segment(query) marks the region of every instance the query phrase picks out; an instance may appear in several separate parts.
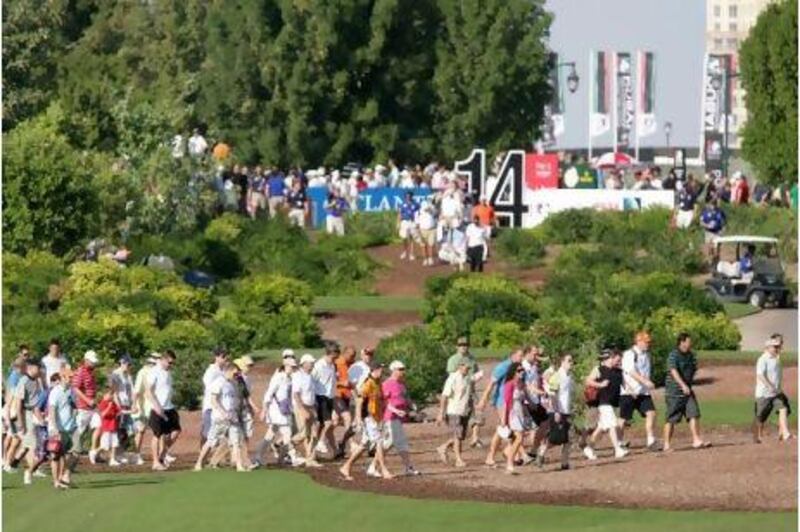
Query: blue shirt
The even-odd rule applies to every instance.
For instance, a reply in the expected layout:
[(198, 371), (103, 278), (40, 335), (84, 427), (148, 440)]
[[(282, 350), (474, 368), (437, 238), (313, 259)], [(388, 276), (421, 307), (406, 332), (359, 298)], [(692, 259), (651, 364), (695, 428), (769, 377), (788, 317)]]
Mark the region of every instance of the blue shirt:
[(748, 253), (743, 256), (740, 260), (740, 273), (750, 273), (753, 269), (753, 265), (752, 256)]
[(693, 194), (685, 187), (680, 191), (679, 191), (677, 199), (679, 208), (680, 210), (685, 211), (693, 210), (696, 202), (696, 198), (694, 194)]
[(502, 392), (502, 388), (505, 381), (505, 377), (512, 363), (511, 359), (506, 359), (495, 367), (492, 372), (492, 381), (495, 385), (492, 395), (492, 403), (495, 408), (500, 408), (504, 406), (504, 401)]
[(270, 176), (267, 183), (268, 187), (268, 192), (270, 197), (281, 197), (285, 195), (285, 191), (286, 187), (283, 175), (278, 173)]
[(416, 213), (420, 208), (418, 203), (413, 200), (409, 201), (411, 202), (404, 201), (399, 209), (400, 219), (403, 221), (413, 221)]
[(16, 389), (18, 383), (21, 376), (21, 373), (15, 368), (11, 368), (7, 380), (7, 389), (12, 390)]
[(326, 211), (330, 216), (337, 217), (341, 217), (348, 208), (347, 202), (342, 198), (338, 198), (331, 202), (326, 204)]
[(265, 178), (259, 175), (254, 177), (253, 177), (251, 181), (250, 186), (253, 191), (259, 192), (263, 192), (264, 187), (265, 183)]
[(707, 230), (713, 233), (719, 233), (723, 228), (726, 221), (724, 213), (718, 209), (714, 211), (710, 209), (705, 209), (701, 215), (701, 221), (706, 229)]

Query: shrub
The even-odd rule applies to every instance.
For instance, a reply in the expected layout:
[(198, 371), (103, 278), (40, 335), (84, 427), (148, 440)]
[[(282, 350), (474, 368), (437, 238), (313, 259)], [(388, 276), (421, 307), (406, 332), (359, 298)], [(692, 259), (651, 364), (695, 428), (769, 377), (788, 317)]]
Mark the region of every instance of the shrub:
[(545, 220), (541, 225), (541, 231), (548, 243), (569, 244), (590, 242), (593, 232), (592, 231), (593, 220), (597, 212), (592, 209), (570, 209), (549, 214)]
[[(469, 336), (471, 345), (478, 347), (485, 347), (489, 345), (492, 330), (496, 322), (489, 318), (480, 318), (471, 323)], [(446, 337), (441, 339), (446, 339)]]
[(491, 329), (489, 340), (489, 347), (494, 348), (512, 348), (521, 346), (528, 341), (529, 335), (521, 328), (519, 324), (512, 322), (496, 322)]
[(118, 354), (127, 352), (137, 359), (145, 354), (157, 331), (150, 314), (125, 310), (118, 311), (104, 310), (96, 313), (85, 312), (75, 320), (74, 327), (65, 340), (67, 345), (72, 345), (75, 350), (80, 353), (90, 349), (94, 350), (100, 355), (102, 362), (111, 363)]
[(416, 326), (404, 329), (396, 334), (381, 340), (376, 349), (376, 356), (378, 360), (388, 364), (394, 360), (400, 360), (407, 366), (406, 377), (406, 384), (410, 398), (421, 405), (433, 398), (439, 393), (447, 376), (446, 367), (448, 356), (448, 351), (442, 343), (432, 338), (424, 328)]
[(348, 217), (346, 225), (346, 234), (352, 237), (359, 247), (371, 247), (390, 244), (396, 238), (397, 214), (393, 211), (384, 211), (380, 212), (356, 212)]
[(162, 320), (166, 322), (176, 319), (184, 319), (200, 321), (211, 316), (215, 312), (218, 305), (217, 301), (208, 290), (194, 288), (184, 284), (176, 284), (159, 289), (155, 294), (158, 298), (167, 303), (169, 309), (169, 313), (166, 317), (162, 315)]
[(259, 274), (246, 277), (236, 285), (233, 297), (237, 306), (246, 309), (259, 310), (266, 313), (279, 313), (286, 306), (290, 304), (298, 306), (310, 306), (313, 302), (314, 295), (310, 286), (305, 282), (280, 275)]
[(250, 325), (254, 332), (250, 347), (253, 349), (280, 348), (288, 346), (317, 347), (322, 346), (320, 329), (309, 308), (288, 304), (282, 308), (280, 312), (266, 315), (244, 314), (241, 318)]
[(189, 320), (175, 320), (156, 334), (153, 340), (152, 348), (159, 351), (170, 349), (176, 352), (176, 363), (173, 371), (174, 379), (174, 402), (182, 408), (195, 409), (199, 406), (203, 392), (202, 375), (211, 358), (210, 351), (215, 344), (212, 333), (200, 324)]
[(516, 229), (509, 228), (501, 230), (496, 240), (496, 247), (498, 255), (508, 260), (517, 266), (523, 268), (527, 268), (536, 266), (546, 253), (544, 241), (541, 235), (541, 230)]
[(220, 242), (227, 244), (234, 244), (238, 239), (244, 230), (247, 221), (241, 216), (233, 213), (224, 213), (219, 217), (212, 220), (204, 230), (204, 235), (206, 239)]
[(423, 320), (429, 322), (436, 317), (436, 310), (447, 292), (451, 286), (456, 280), (469, 277), (469, 274), (465, 272), (457, 272), (443, 276), (432, 276), (425, 280), (424, 287), (424, 295), (425, 303), (422, 310)]
[(51, 302), (51, 287), (55, 285), (65, 277), (67, 272), (62, 260), (48, 252), (30, 251), (24, 256), (8, 253), (3, 254), (3, 266), (2, 270), (3, 286), (3, 311), (7, 320), (15, 312), (45, 310)]
[(256, 334), (255, 327), (243, 319), (242, 315), (234, 309), (219, 308), (209, 326), (217, 344), (225, 346), (233, 352), (248, 352), (252, 350), (254, 345), (253, 340)]

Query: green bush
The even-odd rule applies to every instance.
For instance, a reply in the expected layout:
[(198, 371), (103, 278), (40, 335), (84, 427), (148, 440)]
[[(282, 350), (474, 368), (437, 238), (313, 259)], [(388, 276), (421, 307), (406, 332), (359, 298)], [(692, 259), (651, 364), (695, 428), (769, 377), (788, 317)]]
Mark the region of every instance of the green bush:
[(544, 240), (541, 235), (542, 230), (536, 229), (531, 230), (527, 229), (505, 228), (500, 230), (495, 244), (498, 256), (511, 262), (518, 267), (523, 268), (529, 268), (538, 265), (540, 261), (546, 254)]
[(286, 306), (290, 304), (300, 306), (309, 306), (313, 303), (314, 295), (312, 289), (308, 284), (298, 280), (280, 275), (258, 274), (244, 278), (236, 284), (233, 298), (236, 305), (244, 309), (258, 310), (265, 313), (278, 313)]
[(174, 377), (174, 401), (183, 408), (196, 409), (200, 404), (203, 392), (202, 375), (211, 359), (210, 353), (215, 344), (214, 338), (211, 332), (199, 323), (189, 320), (175, 320), (157, 333), (152, 341), (152, 348), (158, 351), (172, 349), (176, 354), (176, 361), (173, 373)]
[(387, 364), (394, 360), (400, 360), (407, 366), (406, 383), (409, 395), (412, 400), (422, 405), (435, 397), (440, 391), (447, 376), (446, 367), (449, 353), (444, 344), (436, 340), (422, 327), (409, 327), (389, 337), (382, 339), (376, 349), (376, 356), (378, 360)]
[(185, 319), (198, 321), (198, 322), (210, 317), (216, 310), (218, 303), (208, 290), (193, 288), (185, 284), (175, 284), (163, 288), (155, 292), (155, 296), (163, 301), (167, 304), (170, 311), (168, 316), (161, 318), (165, 321), (170, 321), (174, 319)]
[[(491, 335), (493, 328), (496, 324), (495, 320), (488, 318), (480, 318), (471, 323), (469, 337), (471, 345), (478, 347), (485, 347), (489, 345)], [(447, 339), (447, 335), (441, 339), (443, 339)]]
[(204, 235), (206, 239), (220, 242), (228, 244), (235, 244), (243, 232), (246, 224), (246, 219), (239, 214), (231, 213), (225, 213), (211, 221), (206, 227), (204, 231)]
[(560, 244), (569, 244), (590, 242), (593, 234), (593, 221), (598, 211), (588, 209), (570, 209), (549, 214), (543, 223), (541, 224), (540, 229), (547, 243)]
[(346, 234), (354, 239), (360, 247), (371, 247), (385, 245), (392, 243), (396, 239), (397, 233), (397, 215), (395, 211), (381, 211), (377, 212), (356, 212), (349, 216), (346, 223)]
[(422, 312), (423, 320), (429, 322), (433, 320), (437, 314), (436, 310), (447, 292), (456, 280), (469, 277), (469, 273), (463, 272), (456, 272), (451, 274), (442, 276), (438, 275), (432, 276), (425, 280), (424, 285), (424, 303)]
[(145, 355), (157, 331), (152, 317), (147, 313), (124, 310), (119, 311), (109, 310), (93, 313), (87, 312), (77, 317), (71, 330), (65, 339), (65, 345), (69, 345), (75, 351), (82, 353), (90, 349), (94, 350), (100, 355), (102, 363), (112, 363), (119, 353), (129, 353), (133, 358), (140, 359)]
[(3, 313), (7, 319), (16, 312), (45, 310), (50, 304), (52, 300), (51, 295), (52, 287), (58, 283), (66, 276), (67, 272), (62, 260), (48, 252), (30, 251), (27, 255), (22, 256), (11, 253), (3, 254), (2, 274), (3, 286)]
[(728, 205), (723, 207), (727, 220), (726, 233), (730, 235), (736, 234), (773, 237), (779, 239), (779, 250), (785, 261), (795, 263), (798, 252), (797, 233), (797, 226), (798, 222), (797, 213), (792, 209), (777, 207), (766, 207), (751, 205)]
[(493, 348), (512, 348), (519, 347), (528, 342), (530, 337), (522, 328), (519, 324), (512, 322), (496, 322), (492, 328), (490, 334), (488, 347)]

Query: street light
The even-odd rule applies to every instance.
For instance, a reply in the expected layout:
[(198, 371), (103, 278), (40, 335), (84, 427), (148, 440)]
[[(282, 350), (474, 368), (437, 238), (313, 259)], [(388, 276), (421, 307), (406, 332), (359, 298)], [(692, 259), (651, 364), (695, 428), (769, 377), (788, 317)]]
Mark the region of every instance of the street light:
[(669, 154), (670, 146), (670, 137), (672, 130), (672, 124), (670, 121), (666, 121), (663, 126), (663, 128), (666, 138), (666, 145), (667, 151)]
[(711, 79), (712, 88), (716, 91), (723, 89), (724, 93), (724, 112), (725, 116), (724, 127), (724, 134), (722, 160), (723, 168), (723, 175), (728, 178), (729, 152), (729, 143), (728, 139), (730, 111), (730, 95), (729, 93), (730, 79), (739, 77), (739, 72), (730, 72), (730, 63), (726, 62), (723, 73), (714, 75)]
[(570, 72), (567, 77), (567, 87), (570, 93), (575, 93), (578, 88), (580, 79), (577, 73), (576, 68), (576, 62), (563, 62), (562, 63), (558, 63), (557, 67), (571, 67)]

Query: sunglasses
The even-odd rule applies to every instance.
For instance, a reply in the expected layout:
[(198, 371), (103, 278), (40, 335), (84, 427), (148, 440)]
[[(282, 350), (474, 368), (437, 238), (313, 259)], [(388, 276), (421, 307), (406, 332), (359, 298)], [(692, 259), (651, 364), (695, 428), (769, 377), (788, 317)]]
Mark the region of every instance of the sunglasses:
[(464, 343), (460, 343), (456, 345), (459, 347), (469, 347), (469, 344)]

